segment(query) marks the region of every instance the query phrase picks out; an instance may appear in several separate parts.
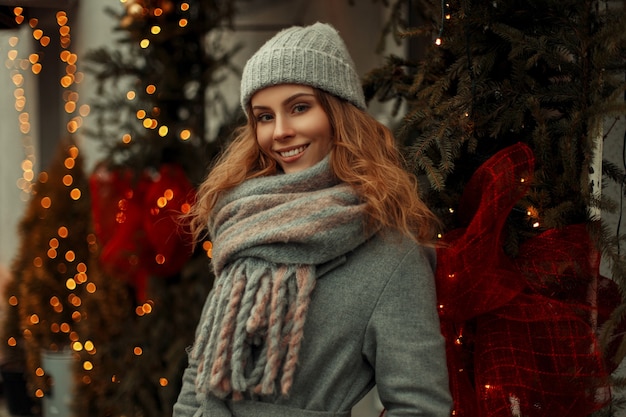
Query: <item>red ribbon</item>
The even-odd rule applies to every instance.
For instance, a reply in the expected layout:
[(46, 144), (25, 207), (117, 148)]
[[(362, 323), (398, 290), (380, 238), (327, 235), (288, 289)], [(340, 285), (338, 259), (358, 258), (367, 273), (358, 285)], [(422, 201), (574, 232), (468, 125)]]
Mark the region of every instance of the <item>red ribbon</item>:
[(596, 338), (596, 331), (620, 301), (616, 285), (598, 274), (600, 255), (594, 248), (585, 225), (571, 225), (559, 230), (551, 229), (523, 243), (515, 260), (506, 255), (502, 248), (505, 221), (513, 207), (527, 191), (534, 167), (534, 160), (531, 149), (520, 143), (497, 153), (477, 170), (466, 187), (460, 203), (459, 217), (467, 226), (444, 235), (445, 246), (439, 249), (436, 277), (442, 332), (446, 338), (448, 366), (455, 416), (468, 417), (550, 417), (554, 416), (585, 417), (610, 402), (609, 374), (612, 370), (605, 362)]
[(164, 163), (157, 172), (144, 171), (136, 178), (130, 169), (109, 170), (103, 166), (98, 167), (89, 179), (92, 196), (92, 208), (95, 232), (101, 245), (100, 260), (105, 270), (112, 275), (126, 280), (135, 287), (138, 299), (143, 300), (146, 296), (147, 279), (151, 276), (165, 277), (177, 274), (190, 257), (192, 252), (190, 236), (181, 227), (179, 216), (195, 198), (194, 191), (184, 172), (179, 166)]

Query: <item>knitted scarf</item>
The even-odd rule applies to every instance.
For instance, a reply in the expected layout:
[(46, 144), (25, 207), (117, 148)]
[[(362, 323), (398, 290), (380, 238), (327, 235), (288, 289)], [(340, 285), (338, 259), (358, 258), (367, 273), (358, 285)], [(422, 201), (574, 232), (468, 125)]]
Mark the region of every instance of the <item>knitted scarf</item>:
[(210, 217), (209, 232), (213, 240), (212, 262), (216, 280), (203, 311), (191, 357), (199, 361), (196, 385), (198, 393), (211, 393), (221, 398), (229, 396), (239, 400), (244, 392), (265, 395), (273, 394), (279, 382), (281, 394), (286, 395), (291, 387), (303, 334), (303, 329), (311, 293), (314, 288), (317, 268), (354, 249), (370, 236), (364, 232), (364, 205), (349, 185), (339, 182), (330, 171), (328, 157), (314, 166), (301, 172), (248, 180), (220, 198)]

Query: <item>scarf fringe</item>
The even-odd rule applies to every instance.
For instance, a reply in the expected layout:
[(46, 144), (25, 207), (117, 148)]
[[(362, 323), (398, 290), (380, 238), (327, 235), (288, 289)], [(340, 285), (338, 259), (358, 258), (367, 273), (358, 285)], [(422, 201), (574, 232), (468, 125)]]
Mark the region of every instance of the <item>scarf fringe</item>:
[[(205, 315), (197, 343), (190, 354), (200, 361), (196, 383), (201, 392), (213, 394), (221, 398), (231, 395), (235, 398), (248, 391), (261, 395), (275, 394), (276, 384), (280, 374), (280, 393), (286, 395), (291, 387), (301, 345), (305, 320), (311, 293), (315, 285), (315, 267), (311, 265), (293, 266), (282, 265), (278, 267), (268, 264), (251, 268), (243, 260), (236, 263), (219, 279), (210, 297), (213, 298)], [(260, 349), (256, 362), (251, 364), (253, 347)], [(248, 268), (252, 273), (246, 274)]]

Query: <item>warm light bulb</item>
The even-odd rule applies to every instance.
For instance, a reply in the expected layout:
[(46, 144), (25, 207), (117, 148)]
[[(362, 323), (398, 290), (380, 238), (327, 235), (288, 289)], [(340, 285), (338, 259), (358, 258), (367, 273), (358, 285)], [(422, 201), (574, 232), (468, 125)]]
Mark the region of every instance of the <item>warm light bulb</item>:
[(203, 248), (206, 252), (208, 257), (211, 258), (212, 258), (212, 249), (213, 247), (212, 242), (208, 241), (205, 241), (202, 246), (203, 246)]

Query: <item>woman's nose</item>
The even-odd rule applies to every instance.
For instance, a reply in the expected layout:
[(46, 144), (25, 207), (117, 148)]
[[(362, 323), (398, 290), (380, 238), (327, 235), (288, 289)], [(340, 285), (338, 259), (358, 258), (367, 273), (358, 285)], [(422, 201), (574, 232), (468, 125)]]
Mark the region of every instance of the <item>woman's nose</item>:
[(274, 133), (274, 140), (280, 141), (291, 137), (294, 135), (294, 131), (287, 117), (280, 116), (276, 116), (275, 120)]

